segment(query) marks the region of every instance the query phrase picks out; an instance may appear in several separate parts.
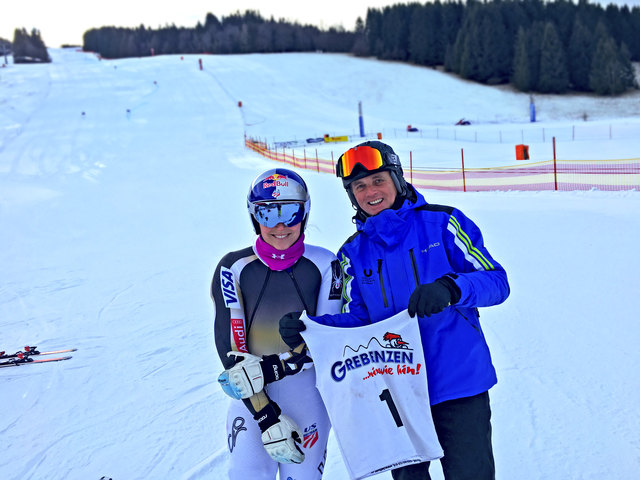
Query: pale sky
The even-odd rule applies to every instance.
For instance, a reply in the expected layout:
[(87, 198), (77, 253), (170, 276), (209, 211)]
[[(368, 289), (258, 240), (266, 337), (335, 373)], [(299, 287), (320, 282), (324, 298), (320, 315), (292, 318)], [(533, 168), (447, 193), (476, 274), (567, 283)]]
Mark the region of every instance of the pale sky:
[(82, 36), (86, 30), (103, 26), (135, 27), (141, 24), (153, 28), (173, 23), (177, 26), (194, 27), (198, 21), (203, 23), (208, 12), (220, 18), (239, 11), (256, 10), (265, 18), (285, 19), (327, 28), (341, 24), (346, 30), (353, 30), (357, 17), (366, 18), (367, 7), (377, 8), (402, 2), (391, 0), (327, 0), (320, 2), (285, 0), (262, 1), (258, 0), (229, 0), (225, 1), (185, 0), (169, 2), (142, 0), (112, 0), (108, 2), (90, 2), (86, 0), (27, 0), (20, 2), (13, 2), (0, 8), (0, 37), (12, 41), (15, 28), (38, 29), (47, 46), (57, 47), (63, 44), (82, 44)]
[[(146, 27), (155, 28), (173, 23), (177, 26), (194, 27), (198, 21), (203, 22), (207, 13), (212, 13), (219, 18), (238, 11), (257, 10), (265, 18), (285, 19), (326, 28), (341, 25), (348, 30), (353, 30), (357, 17), (365, 19), (367, 8), (378, 8), (399, 3), (411, 3), (407, 0), (327, 0), (320, 2), (285, 0), (229, 0), (225, 2), (200, 0), (183, 0), (176, 2), (164, 2), (144, 0), (115, 0), (105, 3), (96, 3), (85, 0), (26, 0), (19, 2), (13, 2), (0, 8), (0, 37), (12, 41), (15, 28), (39, 29), (47, 46), (57, 47), (63, 44), (82, 44), (82, 35), (86, 30), (103, 26), (136, 27), (143, 23)], [(621, 5), (640, 6), (640, 0), (598, 0), (601, 4), (615, 3)]]

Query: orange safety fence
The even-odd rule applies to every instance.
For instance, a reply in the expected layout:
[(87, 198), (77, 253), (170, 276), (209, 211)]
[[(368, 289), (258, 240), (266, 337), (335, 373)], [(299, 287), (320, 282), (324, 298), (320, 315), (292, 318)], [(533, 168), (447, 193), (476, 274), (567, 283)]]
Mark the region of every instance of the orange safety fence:
[[(417, 188), (460, 191), (530, 191), (553, 190), (569, 191), (578, 190), (602, 190), (607, 191), (640, 190), (640, 158), (613, 160), (561, 160), (555, 159), (522, 165), (486, 168), (465, 168), (441, 170), (403, 167), (405, 178)], [(303, 149), (303, 157), (297, 156), (292, 148), (291, 154), (270, 150), (264, 142), (255, 141), (247, 138), (244, 143), (250, 149), (269, 159), (285, 163), (296, 168), (312, 170), (319, 172), (335, 174), (335, 161), (319, 158), (317, 153), (310, 156)]]
[(280, 152), (277, 150), (270, 150), (264, 142), (256, 141), (246, 138), (245, 143), (246, 147), (269, 159), (285, 163), (296, 168), (306, 169), (326, 173), (335, 173), (335, 166), (333, 160), (321, 159), (316, 154), (309, 156), (306, 154), (306, 150), (303, 150), (303, 156), (298, 158), (295, 154), (295, 150), (291, 148), (291, 153), (287, 154), (284, 149)]

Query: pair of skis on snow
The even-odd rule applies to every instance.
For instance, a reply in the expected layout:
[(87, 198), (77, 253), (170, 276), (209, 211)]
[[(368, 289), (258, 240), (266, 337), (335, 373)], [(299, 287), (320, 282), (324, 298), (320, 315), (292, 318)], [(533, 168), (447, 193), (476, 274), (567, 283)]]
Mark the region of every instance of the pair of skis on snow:
[(13, 354), (7, 354), (3, 351), (0, 351), (0, 368), (18, 366), (30, 364), (54, 362), (66, 360), (72, 358), (71, 356), (51, 357), (47, 356), (72, 352), (77, 350), (76, 348), (39, 352), (35, 346), (26, 346), (23, 351), (19, 351)]

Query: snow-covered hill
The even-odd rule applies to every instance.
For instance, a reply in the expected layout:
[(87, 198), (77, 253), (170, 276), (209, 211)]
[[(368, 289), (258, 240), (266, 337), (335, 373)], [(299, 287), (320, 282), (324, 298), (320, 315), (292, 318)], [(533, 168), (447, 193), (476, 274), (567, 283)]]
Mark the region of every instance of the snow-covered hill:
[[(408, 151), (420, 151), (435, 165), (457, 165), (459, 148), (472, 149), (480, 160), (504, 164), (512, 159), (513, 146), (390, 135), (410, 123), (422, 129), (450, 125), (465, 116), (482, 130), (553, 128), (587, 124), (598, 129), (623, 124), (631, 131), (640, 125), (639, 93), (611, 100), (586, 96), (536, 97), (539, 123), (529, 125), (529, 96), (503, 89), (475, 85), (429, 69), (338, 55), (308, 54), (161, 57), (107, 61), (74, 50), (52, 50), (53, 64), (9, 66), (0, 70), (0, 350), (14, 350), (31, 343), (46, 349), (78, 347), (70, 361), (1, 369), (0, 479), (96, 480), (105, 475), (114, 479), (223, 479), (228, 450), (223, 420), (227, 399), (215, 382), (221, 367), (214, 349), (209, 281), (222, 254), (249, 245), (253, 238), (244, 199), (251, 179), (274, 164), (244, 148), (244, 133), (279, 140), (358, 132), (357, 104), (363, 102), (366, 131), (382, 132), (405, 162)], [(458, 193), (425, 191), (428, 201), (458, 206), (481, 226), (489, 250), (508, 270), (513, 294), (503, 305), (482, 310), (482, 320), (499, 375), (499, 384), (491, 391), (497, 476), (501, 480), (635, 480), (640, 472), (640, 372), (640, 331), (635, 300), (640, 295), (640, 261), (635, 253), (640, 235), (640, 192), (557, 192)], [(335, 250), (352, 231), (351, 207), (337, 178), (303, 170), (313, 198), (307, 241)], [(639, 135), (615, 139), (584, 139), (563, 145), (573, 158), (627, 158), (640, 156)], [(329, 480), (348, 478), (332, 438), (324, 477)], [(354, 142), (335, 146), (341, 152)], [(436, 463), (433, 478), (442, 478)]]

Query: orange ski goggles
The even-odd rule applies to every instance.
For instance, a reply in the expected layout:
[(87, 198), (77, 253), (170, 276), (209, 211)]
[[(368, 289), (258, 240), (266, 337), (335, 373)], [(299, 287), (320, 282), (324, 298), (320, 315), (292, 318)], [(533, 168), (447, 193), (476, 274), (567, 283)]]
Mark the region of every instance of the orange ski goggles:
[(356, 166), (359, 165), (368, 171), (376, 170), (384, 166), (385, 162), (380, 151), (372, 147), (366, 146), (361, 146), (352, 148), (342, 154), (338, 160), (336, 171), (336, 176), (343, 178), (349, 177), (353, 172)]

